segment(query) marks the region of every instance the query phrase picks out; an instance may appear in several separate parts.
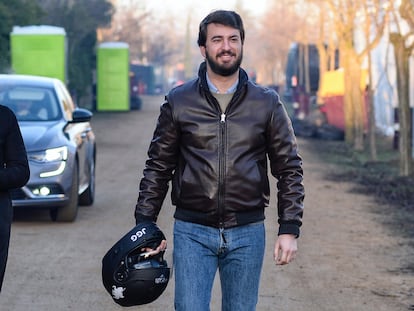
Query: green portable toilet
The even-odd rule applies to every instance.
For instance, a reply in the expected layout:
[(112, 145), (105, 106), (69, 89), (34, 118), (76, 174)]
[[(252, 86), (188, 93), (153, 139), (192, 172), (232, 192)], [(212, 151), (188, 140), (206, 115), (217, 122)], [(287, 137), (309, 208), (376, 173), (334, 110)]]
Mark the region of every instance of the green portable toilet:
[(10, 36), (11, 52), (11, 61), (13, 73), (22, 74), (37, 75), (57, 78), (66, 83), (66, 33), (64, 28), (53, 26), (41, 25), (39, 26), (14, 26)]
[(97, 111), (125, 111), (130, 110), (130, 94), (129, 71), (129, 47), (127, 43), (121, 42), (105, 42), (98, 45), (97, 56)]

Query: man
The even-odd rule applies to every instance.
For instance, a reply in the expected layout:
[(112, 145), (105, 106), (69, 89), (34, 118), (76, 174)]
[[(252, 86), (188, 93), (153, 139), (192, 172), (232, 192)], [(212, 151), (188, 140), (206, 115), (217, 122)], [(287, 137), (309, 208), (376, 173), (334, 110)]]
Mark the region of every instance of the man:
[[(200, 66), (197, 78), (171, 90), (163, 103), (148, 154), (135, 211), (136, 222), (156, 221), (168, 188), (168, 182), (172, 179), (172, 202), (176, 206), (174, 230), (175, 309), (180, 311), (209, 310), (213, 281), (218, 268), (220, 277), (222, 293), (222, 310), (232, 311), (255, 310), (256, 306), (265, 245), (264, 209), (268, 205), (270, 192), (267, 168), (269, 159), (271, 173), (278, 179), (278, 202), (279, 230), (274, 252), (276, 264), (281, 265), (289, 263), (294, 259), (297, 249), (297, 239), (302, 221), (304, 190), (302, 182), (302, 162), (299, 155), (291, 123), (275, 91), (255, 85), (240, 66), (243, 54), (244, 30), (240, 16), (236, 12), (219, 10), (209, 14), (200, 24), (198, 42), (201, 54), (206, 59)], [(166, 249), (165, 240), (153, 253)]]
[(30, 175), (27, 157), (25, 148), (17, 120), (13, 112), (7, 107), (0, 105), (0, 194), (0, 292), (2, 285), (7, 261), (10, 235), (13, 213), (9, 191), (14, 188), (18, 188), (26, 184)]

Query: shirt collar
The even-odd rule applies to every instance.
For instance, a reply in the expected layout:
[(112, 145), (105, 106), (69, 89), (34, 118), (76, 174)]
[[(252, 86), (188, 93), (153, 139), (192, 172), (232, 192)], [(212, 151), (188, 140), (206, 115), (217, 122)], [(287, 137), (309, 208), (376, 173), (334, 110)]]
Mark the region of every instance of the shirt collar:
[[(207, 82), (210, 92), (215, 93), (219, 93), (219, 91), (217, 87), (213, 84), (209, 78), (207, 72), (206, 74), (206, 78)], [(233, 85), (224, 93), (226, 94), (230, 94), (235, 93), (239, 80), (238, 78)]]

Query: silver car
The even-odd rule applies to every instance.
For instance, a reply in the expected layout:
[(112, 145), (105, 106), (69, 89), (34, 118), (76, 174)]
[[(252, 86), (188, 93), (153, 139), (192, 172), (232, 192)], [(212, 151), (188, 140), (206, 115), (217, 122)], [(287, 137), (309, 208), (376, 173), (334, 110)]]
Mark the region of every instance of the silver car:
[(7, 106), (16, 114), (26, 147), (30, 169), (30, 179), (26, 186), (11, 192), (13, 206), (21, 208), (49, 208), (52, 220), (68, 222), (75, 220), (78, 212), (78, 205), (92, 205), (95, 197), (95, 176), (96, 144), (90, 121), (92, 114), (89, 110), (76, 107), (65, 85), (59, 79), (25, 75), (1, 74), (0, 79), (0, 104)]

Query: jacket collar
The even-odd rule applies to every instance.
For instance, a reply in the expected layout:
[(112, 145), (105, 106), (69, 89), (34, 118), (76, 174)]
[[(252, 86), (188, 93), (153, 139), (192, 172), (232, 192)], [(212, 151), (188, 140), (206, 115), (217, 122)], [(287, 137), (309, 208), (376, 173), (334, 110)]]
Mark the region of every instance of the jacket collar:
[[(199, 67), (198, 76), (200, 80), (202, 88), (209, 91), (209, 87), (206, 79), (207, 69), (206, 63), (205, 61), (201, 63)], [(239, 73), (239, 82), (237, 86), (236, 93), (240, 92), (240, 91), (246, 84), (248, 80), (248, 76), (244, 69), (240, 68)]]

